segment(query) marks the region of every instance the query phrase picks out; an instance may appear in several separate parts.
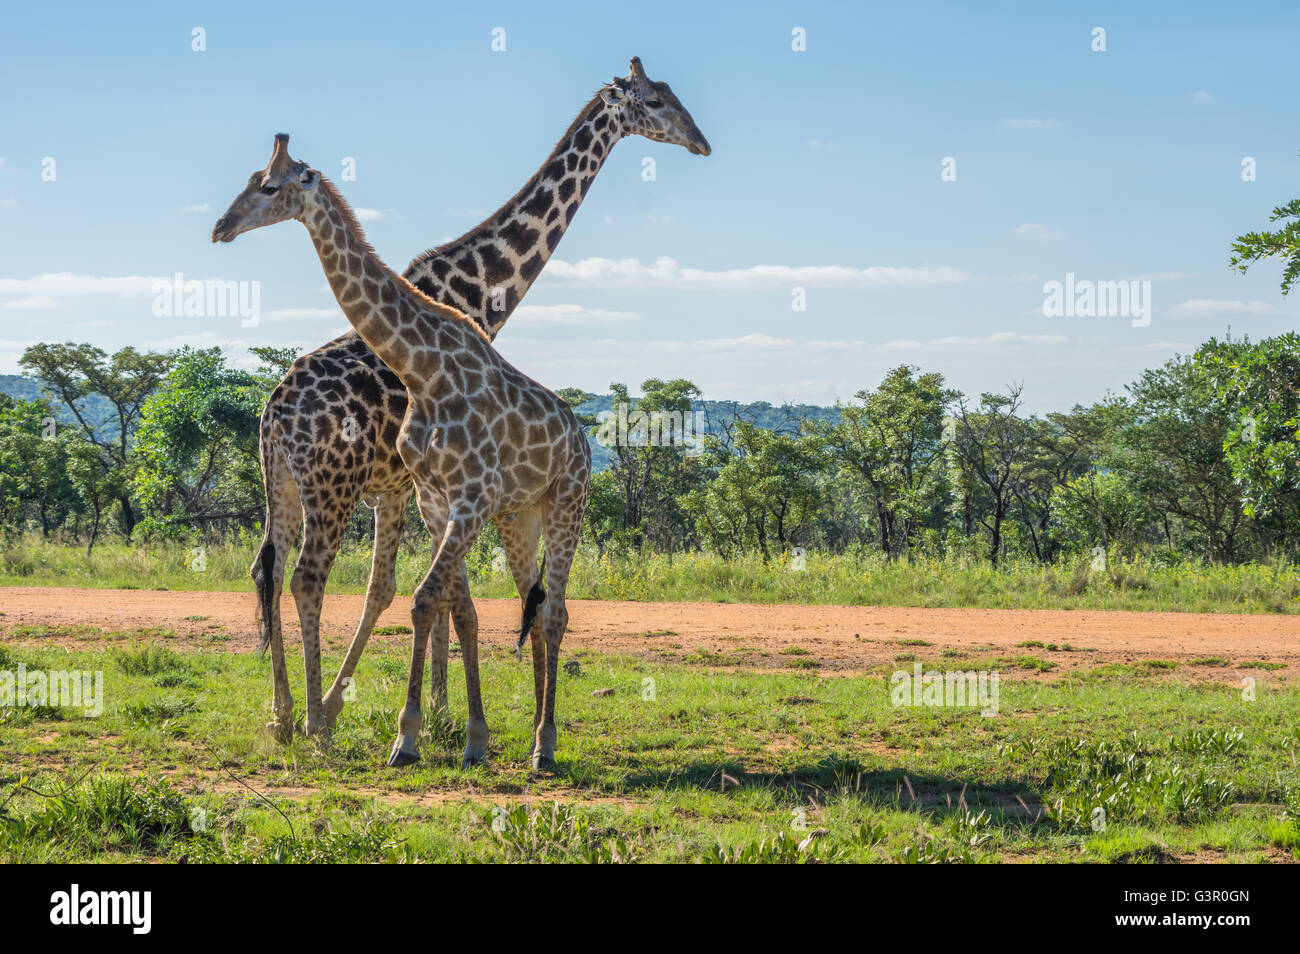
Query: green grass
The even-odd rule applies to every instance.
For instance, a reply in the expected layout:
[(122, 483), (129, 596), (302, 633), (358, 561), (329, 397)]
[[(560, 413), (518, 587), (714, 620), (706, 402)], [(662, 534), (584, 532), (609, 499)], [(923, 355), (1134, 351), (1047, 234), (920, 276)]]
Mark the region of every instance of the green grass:
[[(71, 708), (0, 709), (0, 862), (71, 861), (703, 861), (711, 863), (1089, 861), (1159, 861), (1207, 856), (1240, 862), (1300, 857), (1299, 685), (1275, 682), (1247, 702), (1235, 686), (1179, 681), (1179, 671), (1117, 665), (1076, 670), (1053, 681), (1003, 678), (997, 718), (957, 709), (893, 708), (882, 676), (824, 678), (797, 668), (736, 669), (736, 657), (668, 663), (582, 651), (565, 654), (581, 666), (560, 676), (557, 773), (538, 775), (527, 769), (533, 704), (532, 667), (504, 649), (484, 652), (483, 692), (493, 738), (488, 765), (461, 770), (463, 671), (454, 656), (450, 676), (455, 728), (424, 733), (421, 764), (397, 772), (384, 767), (405, 687), (405, 654), (399, 646), (373, 645), (357, 669), (356, 694), (329, 740), (298, 738), (283, 748), (268, 736), (270, 662), (260, 655), (90, 645), (71, 651), (3, 647), (0, 666), (103, 670), (104, 712), (92, 719)], [(293, 659), (292, 684), (301, 707), (301, 662)], [(327, 680), (341, 660), (327, 660)], [(1042, 661), (1018, 656), (1032, 670)]]
[[(766, 566), (756, 556), (726, 560), (705, 554), (598, 559), (586, 549), (577, 558), (569, 588), (571, 598), (655, 601), (779, 602), (841, 605), (1146, 610), (1261, 613), (1300, 613), (1300, 567), (1291, 564), (1214, 566), (1192, 563), (1169, 565), (1157, 559), (1111, 560), (1106, 571), (1090, 573), (1086, 563), (1054, 565), (1009, 561), (996, 571), (981, 560), (962, 558), (887, 561), (880, 558), (806, 554), (806, 571), (794, 572), (780, 561)], [(189, 546), (102, 544), (88, 558), (82, 548), (25, 540), (0, 551), (0, 585), (189, 590), (250, 590), (248, 571), (257, 543), (208, 546), (204, 572), (188, 569)], [(331, 592), (364, 593), (370, 566), (370, 551), (350, 544), (339, 555), (330, 577)], [(508, 573), (492, 571), (490, 555), (476, 552), (470, 571), (476, 597), (509, 597), (517, 595)], [(428, 569), (429, 548), (422, 546), (401, 552), (398, 563), (398, 592), (411, 593)]]

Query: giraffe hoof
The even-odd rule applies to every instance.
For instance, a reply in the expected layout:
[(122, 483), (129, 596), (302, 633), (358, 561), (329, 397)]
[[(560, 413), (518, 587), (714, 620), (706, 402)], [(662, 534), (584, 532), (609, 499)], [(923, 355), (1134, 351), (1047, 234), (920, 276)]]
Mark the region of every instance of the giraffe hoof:
[(283, 745), (291, 742), (294, 732), (293, 722), (274, 720), (266, 724), (266, 728), (275, 740)]
[(540, 753), (537, 753), (532, 756), (532, 767), (534, 771), (543, 772), (553, 772), (557, 766), (554, 758), (546, 756)]
[(413, 764), (420, 761), (420, 755), (416, 752), (409, 752), (401, 748), (400, 745), (395, 746), (387, 761), (387, 766), (391, 768), (398, 768)]

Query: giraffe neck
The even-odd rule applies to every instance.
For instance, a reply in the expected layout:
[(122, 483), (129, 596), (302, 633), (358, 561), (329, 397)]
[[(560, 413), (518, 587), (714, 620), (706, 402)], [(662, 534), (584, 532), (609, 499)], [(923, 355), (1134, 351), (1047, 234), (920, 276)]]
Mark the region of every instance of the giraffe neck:
[(516, 195), (479, 226), (454, 241), (428, 251), (411, 262), (403, 275), (430, 298), (461, 309), (494, 339), (545, 266), (574, 217), (591, 184), (615, 144), (628, 133), (619, 113), (598, 94), (584, 107), (545, 162)]
[[(350, 207), (329, 181), (321, 176), (317, 187), (308, 194), (301, 219), (314, 243), (330, 286), (344, 314), (368, 347), (376, 353), (412, 392), (434, 384), (450, 342), (461, 341), (464, 331), (482, 337), (478, 327), (450, 307), (426, 299), (406, 280), (388, 268), (369, 245)], [(450, 335), (438, 334), (445, 327), (457, 332)]]

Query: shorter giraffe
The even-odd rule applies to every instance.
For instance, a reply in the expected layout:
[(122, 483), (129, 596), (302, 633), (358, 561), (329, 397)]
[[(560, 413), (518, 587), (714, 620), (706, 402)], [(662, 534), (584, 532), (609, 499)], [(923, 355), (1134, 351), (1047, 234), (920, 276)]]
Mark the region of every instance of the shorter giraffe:
[[(229, 242), (246, 231), (293, 219), (305, 224), (340, 307), (360, 336), (408, 388), (410, 399), (396, 444), (414, 481), (421, 513), (437, 547), (433, 562), (412, 603), (413, 643), (408, 692), (389, 766), (416, 762), (424, 657), (435, 623), (450, 616), (461, 638), (469, 711), (464, 765), (485, 759), (489, 734), (480, 698), (476, 616), (462, 559), (489, 519), (510, 530), (504, 533), (520, 592), (527, 592), (518, 646), (532, 636), (536, 705), (531, 756), (534, 769), (553, 767), (556, 738), (554, 715), (559, 648), (568, 618), (564, 593), (578, 542), (591, 470), (590, 450), (585, 433), (564, 400), (515, 369), (493, 348), (483, 330), (458, 310), (435, 302), (384, 265), (369, 244), (348, 204), (325, 176), (287, 154), (288, 135), (279, 134), (267, 168), (257, 171), (213, 228), (212, 241)], [(314, 697), (309, 677), (308, 720), (322, 716), (318, 680)], [(537, 546), (544, 533), (546, 586), (543, 590), (536, 565)], [(447, 639), (445, 621), (434, 638)]]

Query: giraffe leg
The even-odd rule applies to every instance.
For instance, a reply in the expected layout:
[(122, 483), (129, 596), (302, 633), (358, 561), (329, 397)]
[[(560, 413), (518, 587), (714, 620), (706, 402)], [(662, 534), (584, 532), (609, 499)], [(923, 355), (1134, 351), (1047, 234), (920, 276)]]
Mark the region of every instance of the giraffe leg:
[(305, 732), (309, 735), (317, 734), (327, 729), (322, 696), (321, 650), (320, 643), (320, 616), (327, 579), (338, 550), (344, 526), (360, 495), (345, 493), (327, 498), (320, 494), (313, 500), (304, 500), (305, 526), (303, 545), (292, 580), (292, 588), (299, 615), (302, 633), (306, 688)]
[[(458, 574), (463, 579), (463, 558), (485, 522), (485, 516), (471, 504), (463, 504), (451, 510), (453, 517), (447, 521), (429, 572), (417, 590), (412, 605), (413, 650), (406, 702), (398, 720), (398, 736), (387, 764), (393, 768), (419, 761), (417, 738), (422, 721), (420, 707), (425, 649), (435, 622), (445, 620), (451, 612)], [(448, 512), (438, 506), (439, 490), (420, 485), (417, 489), (422, 514), (432, 532), (436, 526), (436, 514)], [(479, 731), (476, 721), (483, 724), (481, 703), (476, 707), (471, 696), (471, 724), (467, 730), (473, 734)], [(473, 674), (477, 676), (476, 626), (469, 643), (473, 648)], [(466, 650), (467, 684), (470, 680), (470, 651)], [(458, 630), (462, 620), (468, 623), (463, 608), (457, 622)], [(467, 583), (464, 597), (468, 598)]]
[(327, 727), (332, 727), (344, 705), (346, 691), (351, 682), (356, 667), (380, 615), (392, 602), (396, 593), (395, 564), (410, 491), (386, 494), (375, 507), (375, 541), (371, 570), (362, 617), (337, 676), (323, 700), (324, 718)]
[(448, 700), (447, 678), (449, 659), (449, 625), (450, 615), (446, 607), (439, 607), (430, 624), (429, 651), (430, 686), (429, 691), (431, 734), (440, 739), (448, 739), (452, 736), (453, 723)]
[(545, 646), (545, 687), (540, 714), (536, 721), (532, 763), (534, 770), (550, 770), (554, 768), (556, 739), (555, 708), (559, 649), (567, 624), (566, 590), (569, 573), (577, 548), (585, 504), (585, 478), (580, 486), (576, 485), (566, 494), (560, 496), (546, 515), (545, 522), (547, 594), (541, 612)]
[(466, 746), (462, 761), (462, 767), (481, 764), (486, 758), (489, 733), (482, 704), (478, 658), (478, 626), (477, 617), (470, 594), (465, 564), (462, 558), (452, 575), (450, 609), (460, 643), (465, 674), (468, 715), (466, 727)]
[[(538, 507), (518, 512), (512, 522), (498, 519), (496, 523), (522, 603), (526, 606), (533, 587), (542, 583), (538, 565), (538, 544), (541, 536), (543, 516), (542, 508)], [(542, 618), (539, 612), (534, 619), (529, 631), (531, 642), (535, 697), (534, 740), (537, 726), (541, 715), (545, 682), (545, 654), (542, 630)], [(530, 741), (529, 756), (531, 757), (534, 745)]]
[[(430, 688), (429, 692), (431, 731), (435, 737), (444, 738), (451, 736), (452, 723), (448, 699), (447, 680), (449, 657), (449, 634), (450, 614), (448, 608), (444, 606), (437, 611), (430, 624), (429, 649)], [(421, 515), (433, 540), (441, 541), (445, 533), (447, 524), (447, 505), (445, 500), (437, 494), (426, 494), (420, 501)]]
[[(266, 527), (263, 543), (251, 570), (251, 575), (262, 599), (262, 649), (269, 647), (272, 661), (273, 681), (272, 720), (266, 727), (278, 741), (285, 743), (291, 739), (294, 731), (293, 702), (284, 652), (281, 615), (281, 600), (285, 567), (288, 555), (302, 522), (302, 508), (297, 487), (279, 454), (267, 448), (264, 452), (264, 479), (267, 501)], [(264, 560), (269, 553), (273, 559)]]
[(434, 563), (417, 589), (411, 610), (412, 624), (412, 649), (406, 701), (398, 721), (398, 737), (386, 763), (388, 767), (402, 767), (419, 761), (417, 739), (422, 723), (420, 707), (425, 653), (429, 638), (429, 631), (433, 616), (429, 604), (434, 598), (431, 594), (440, 585), (434, 573), (438, 567)]

